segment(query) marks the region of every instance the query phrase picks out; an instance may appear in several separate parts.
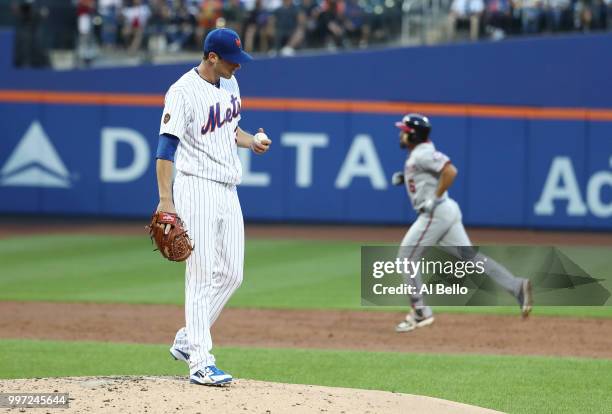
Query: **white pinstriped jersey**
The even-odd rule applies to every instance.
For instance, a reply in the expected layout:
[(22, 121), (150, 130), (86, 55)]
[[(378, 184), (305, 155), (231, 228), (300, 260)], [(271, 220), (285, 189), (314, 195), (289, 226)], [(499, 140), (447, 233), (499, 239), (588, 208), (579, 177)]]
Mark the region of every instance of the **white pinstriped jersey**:
[(184, 174), (197, 176), (218, 182), (236, 185), (242, 181), (242, 167), (237, 154), (236, 132), (240, 118), (241, 104), (239, 87), (236, 78), (227, 79), (221, 78), (219, 88), (200, 77), (197, 71), (194, 67), (170, 87), (165, 97), (165, 104), (160, 125), (160, 135), (164, 133), (174, 135), (180, 140), (175, 157), (175, 168)]
[[(414, 209), (418, 210), (423, 207), (424, 203), (429, 199), (435, 198), (435, 192), (437, 188), (441, 170), (450, 160), (448, 156), (436, 150), (432, 142), (428, 141), (420, 144), (410, 151), (410, 154), (405, 163), (404, 168), (405, 185), (412, 204)], [(442, 198), (447, 198), (447, 193), (442, 194)]]

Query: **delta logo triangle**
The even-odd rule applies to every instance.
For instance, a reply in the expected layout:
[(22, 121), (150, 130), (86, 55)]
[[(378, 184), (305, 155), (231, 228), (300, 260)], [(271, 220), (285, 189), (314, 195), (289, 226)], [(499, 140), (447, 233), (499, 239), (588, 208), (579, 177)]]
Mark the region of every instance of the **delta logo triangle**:
[(34, 120), (0, 171), (0, 186), (9, 186), (46, 187), (55, 188), (69, 188), (71, 185), (68, 171), (41, 125), (38, 121)]

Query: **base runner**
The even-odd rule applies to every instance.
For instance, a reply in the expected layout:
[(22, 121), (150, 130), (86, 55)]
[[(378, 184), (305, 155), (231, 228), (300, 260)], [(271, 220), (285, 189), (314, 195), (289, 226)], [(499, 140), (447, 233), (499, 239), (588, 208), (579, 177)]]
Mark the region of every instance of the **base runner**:
[[(401, 242), (400, 255), (412, 261), (419, 261), (428, 246), (468, 246), (472, 245), (463, 225), (460, 207), (447, 193), (457, 174), (457, 170), (451, 162), (448, 156), (437, 150), (429, 138), (431, 124), (427, 117), (412, 112), (395, 124), (400, 130), (400, 147), (409, 150), (409, 155), (405, 162), (404, 171), (393, 173), (392, 184), (397, 185), (405, 184), (409, 198), (418, 215), (417, 219), (410, 228)], [(517, 278), (503, 266), (492, 259), (476, 252), (471, 260), (481, 260), (485, 263), (484, 268), (486, 273), (505, 290), (516, 298), (519, 304), (523, 318), (528, 316), (532, 308), (531, 282), (527, 279)], [(406, 282), (416, 287), (416, 293), (411, 296), (412, 311), (396, 326), (396, 332), (408, 332), (420, 327), (431, 325), (434, 321), (432, 309), (425, 304), (424, 297), (420, 294), (422, 283), (421, 275), (418, 271), (414, 278), (407, 277)]]

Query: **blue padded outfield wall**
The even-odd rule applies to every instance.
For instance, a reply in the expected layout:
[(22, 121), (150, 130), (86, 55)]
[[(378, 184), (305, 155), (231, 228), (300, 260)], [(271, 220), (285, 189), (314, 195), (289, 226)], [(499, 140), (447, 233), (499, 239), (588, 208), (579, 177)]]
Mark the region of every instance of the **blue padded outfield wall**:
[[(241, 128), (254, 132), (262, 126), (273, 140), (272, 151), (263, 156), (241, 152), (245, 177), (239, 192), (246, 220), (347, 222), (354, 223), (409, 223), (414, 217), (403, 188), (389, 186), (391, 173), (402, 168), (405, 153), (398, 148), (398, 132), (393, 123), (408, 111), (421, 111), (431, 116), (435, 144), (450, 156), (460, 173), (450, 195), (461, 204), (466, 225), (543, 228), (612, 229), (612, 35), (509, 40), (505, 42), (365, 51), (332, 55), (257, 60), (238, 71), (243, 101)], [(17, 70), (10, 67), (11, 33), (0, 33), (0, 121), (3, 129), (0, 141), (0, 213), (11, 213), (148, 217), (157, 204), (154, 155), (166, 87), (198, 62), (191, 64), (69, 71)]]

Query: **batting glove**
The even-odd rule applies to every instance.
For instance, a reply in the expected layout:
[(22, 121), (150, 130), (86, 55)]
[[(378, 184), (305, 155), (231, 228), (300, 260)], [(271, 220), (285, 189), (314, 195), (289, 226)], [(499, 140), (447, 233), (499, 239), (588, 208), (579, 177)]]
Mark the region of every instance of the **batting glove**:
[(404, 175), (403, 173), (398, 171), (393, 174), (391, 180), (392, 185), (398, 186), (403, 184), (404, 182)]
[(433, 212), (438, 205), (442, 203), (445, 199), (437, 198), (431, 198), (433, 199), (428, 199), (420, 209), (419, 211), (422, 213), (433, 213)]

